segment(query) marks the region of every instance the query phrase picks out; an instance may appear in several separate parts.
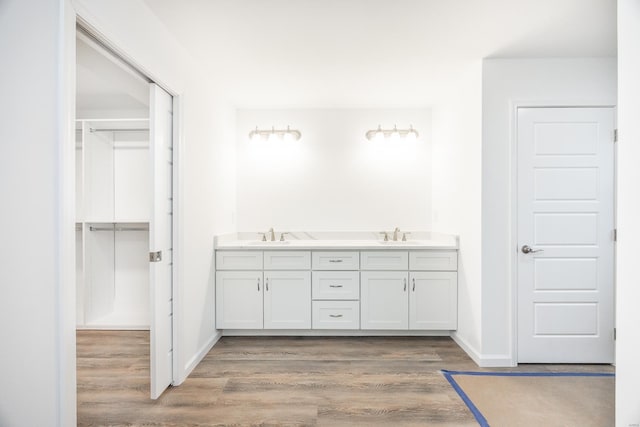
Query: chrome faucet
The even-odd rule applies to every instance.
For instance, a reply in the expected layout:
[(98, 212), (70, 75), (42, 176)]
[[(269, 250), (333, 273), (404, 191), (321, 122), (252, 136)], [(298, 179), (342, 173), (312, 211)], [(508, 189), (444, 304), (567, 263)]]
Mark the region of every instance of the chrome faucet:
[(398, 241), (398, 233), (400, 233), (400, 229), (397, 227), (396, 227), (393, 233), (393, 241)]
[(269, 234), (270, 232), (270, 241), (274, 241), (276, 240), (275, 235), (274, 229), (272, 226), (268, 231)]

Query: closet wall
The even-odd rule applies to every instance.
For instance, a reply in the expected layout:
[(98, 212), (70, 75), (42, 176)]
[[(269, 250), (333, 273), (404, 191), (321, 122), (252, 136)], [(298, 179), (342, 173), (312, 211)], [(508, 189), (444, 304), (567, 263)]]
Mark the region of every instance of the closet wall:
[(148, 104), (149, 96), (148, 83), (130, 73), (119, 63), (79, 34), (78, 45), (78, 88), (76, 134), (76, 227), (77, 327), (83, 329), (149, 329), (149, 223), (152, 191), (150, 169)]
[(105, 119), (78, 122), (80, 139), (77, 143), (76, 167), (78, 172), (77, 235), (77, 326), (83, 328), (149, 328), (149, 308), (148, 227), (150, 203), (149, 139), (148, 120)]

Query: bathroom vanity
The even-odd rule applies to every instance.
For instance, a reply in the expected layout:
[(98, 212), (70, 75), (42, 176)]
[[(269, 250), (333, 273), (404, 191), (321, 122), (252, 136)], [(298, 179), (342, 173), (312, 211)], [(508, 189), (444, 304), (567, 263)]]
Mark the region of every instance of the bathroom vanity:
[(457, 257), (458, 241), (456, 236), (424, 232), (413, 232), (410, 240), (392, 239), (385, 241), (376, 233), (298, 233), (287, 233), (285, 241), (261, 237), (259, 233), (240, 233), (215, 237), (214, 241), (216, 277), (216, 327), (226, 334), (366, 335), (377, 334), (445, 334), (457, 328)]

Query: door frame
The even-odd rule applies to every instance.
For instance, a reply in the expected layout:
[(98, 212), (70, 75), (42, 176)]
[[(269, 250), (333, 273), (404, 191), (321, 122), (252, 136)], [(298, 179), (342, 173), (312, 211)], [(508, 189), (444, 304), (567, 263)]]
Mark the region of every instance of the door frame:
[[(617, 129), (617, 112), (616, 105), (604, 100), (594, 100), (555, 100), (551, 101), (531, 100), (510, 100), (509, 105), (510, 116), (509, 121), (509, 159), (510, 163), (509, 202), (510, 209), (509, 216), (509, 257), (508, 261), (510, 286), (511, 293), (510, 298), (510, 310), (511, 366), (518, 366), (518, 236), (518, 138), (518, 109), (523, 108), (612, 108), (614, 115), (614, 129)], [(614, 204), (613, 209), (614, 227), (617, 227), (617, 145), (614, 145), (614, 163), (613, 167), (614, 181)], [(614, 328), (616, 323), (615, 309), (616, 279), (615, 275), (616, 253), (616, 246), (614, 243), (614, 276), (613, 280), (614, 290)]]
[[(172, 242), (173, 254), (172, 277), (173, 310), (172, 329), (173, 363), (172, 385), (179, 385), (183, 380), (178, 373), (180, 348), (176, 333), (181, 320), (180, 301), (180, 274), (183, 263), (182, 253), (183, 239), (183, 233), (181, 209), (183, 205), (182, 176), (183, 169), (181, 165), (184, 150), (182, 122), (183, 100), (182, 94), (174, 90), (160, 79), (156, 78), (154, 73), (142, 67), (136, 59), (128, 55), (79, 14), (79, 10), (74, 10), (75, 18), (73, 30), (68, 32), (67, 36), (75, 39), (77, 31), (81, 30), (88, 34), (105, 47), (130, 67), (161, 87), (171, 95), (173, 100), (173, 163)], [(66, 96), (75, 101), (76, 93), (75, 77), (77, 60), (74, 40), (74, 49), (66, 57), (66, 65), (74, 77), (74, 84), (69, 85)], [(68, 205), (62, 215), (62, 228), (67, 232), (66, 227), (72, 227), (75, 222), (75, 198), (65, 198), (64, 203)], [(61, 302), (61, 312), (70, 311), (75, 312), (75, 267), (71, 279), (65, 286), (70, 287), (65, 291), (73, 294), (73, 307), (64, 308), (65, 303), (72, 303), (68, 298)], [(68, 253), (62, 253), (60, 262), (63, 267), (75, 266), (75, 251)], [(65, 182), (72, 187), (66, 191), (75, 192), (75, 175)], [(71, 124), (65, 122), (65, 126), (74, 126), (76, 115), (75, 108), (70, 112), (71, 118)], [(65, 152), (74, 148), (70, 141), (66, 141), (63, 148)], [(74, 359), (77, 350), (74, 343)]]

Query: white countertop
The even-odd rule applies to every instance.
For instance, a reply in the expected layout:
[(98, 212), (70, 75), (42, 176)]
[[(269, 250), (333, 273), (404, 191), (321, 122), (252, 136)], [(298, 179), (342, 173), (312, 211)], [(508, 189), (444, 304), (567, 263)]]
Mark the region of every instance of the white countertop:
[[(383, 241), (381, 234), (372, 232), (289, 232), (285, 237), (285, 241), (262, 241), (260, 232), (244, 232), (222, 235), (214, 237), (214, 248), (222, 250), (293, 250), (306, 249), (311, 250), (315, 249), (326, 250), (363, 249), (370, 250), (409, 249), (416, 250), (439, 249), (454, 250), (458, 249), (458, 236), (431, 232), (417, 231), (410, 234), (407, 241)], [(276, 239), (280, 238), (280, 231), (276, 230)], [(389, 233), (391, 239), (393, 233)]]

